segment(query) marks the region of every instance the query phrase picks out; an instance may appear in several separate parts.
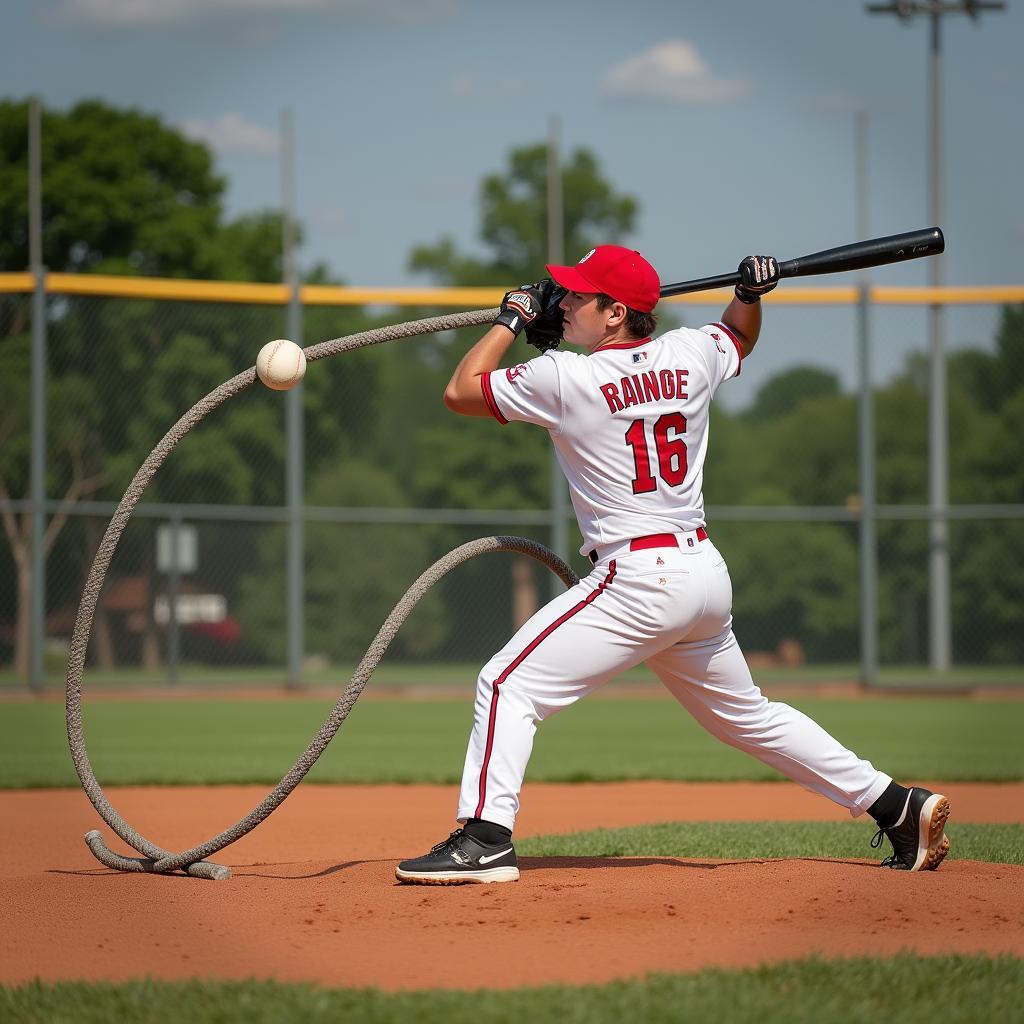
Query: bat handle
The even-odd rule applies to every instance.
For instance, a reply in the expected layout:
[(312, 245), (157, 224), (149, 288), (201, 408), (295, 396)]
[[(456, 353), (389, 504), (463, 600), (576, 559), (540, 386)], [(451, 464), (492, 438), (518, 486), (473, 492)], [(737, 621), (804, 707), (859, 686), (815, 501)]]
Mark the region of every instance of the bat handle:
[(738, 272), (663, 286), (660, 290), (660, 296), (664, 298), (669, 296), (734, 286), (740, 282), (740, 276)]

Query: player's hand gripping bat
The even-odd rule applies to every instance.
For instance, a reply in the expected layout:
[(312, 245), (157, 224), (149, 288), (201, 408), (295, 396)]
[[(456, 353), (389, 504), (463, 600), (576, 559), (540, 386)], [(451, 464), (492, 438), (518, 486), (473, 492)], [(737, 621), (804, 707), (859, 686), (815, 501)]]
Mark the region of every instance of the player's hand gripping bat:
[[(939, 254), (944, 251), (944, 238), (941, 229), (934, 227), (895, 235), (871, 239), (815, 253), (779, 263), (779, 274), (781, 278), (843, 272), (900, 262)], [(659, 290), (662, 297), (732, 286), (740, 283), (740, 273), (734, 272), (729, 274), (666, 285)]]

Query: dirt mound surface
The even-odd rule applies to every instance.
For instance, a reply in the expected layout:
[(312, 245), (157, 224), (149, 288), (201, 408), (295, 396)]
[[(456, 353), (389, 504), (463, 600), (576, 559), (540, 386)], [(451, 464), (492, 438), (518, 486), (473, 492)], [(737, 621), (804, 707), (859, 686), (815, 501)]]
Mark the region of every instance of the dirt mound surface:
[[(938, 872), (913, 875), (879, 870), (873, 860), (796, 859), (735, 862), (668, 858), (521, 858), (522, 880), (515, 884), (434, 888), (395, 884), (394, 862), (442, 839), (454, 805), (454, 787), (306, 786), (293, 795), (265, 824), (213, 859), (232, 866), (233, 879), (223, 882), (114, 872), (97, 865), (81, 840), (84, 831), (100, 826), (113, 848), (121, 850), (80, 791), (0, 792), (0, 895), (8, 924), (0, 936), (0, 981), (157, 977), (272, 978), (390, 989), (504, 987), (553, 982), (598, 982), (656, 971), (686, 971), (710, 965), (739, 966), (815, 953), (826, 955), (963, 952), (1024, 953), (1024, 868), (949, 859)], [(838, 820), (844, 812), (790, 785), (627, 783), (603, 785), (528, 785), (518, 836), (674, 820)], [(258, 787), (113, 789), (110, 802), (139, 830), (170, 850), (189, 847), (226, 827), (253, 807), (266, 792)], [(1024, 810), (1024, 785), (944, 785), (956, 821), (1019, 821)]]

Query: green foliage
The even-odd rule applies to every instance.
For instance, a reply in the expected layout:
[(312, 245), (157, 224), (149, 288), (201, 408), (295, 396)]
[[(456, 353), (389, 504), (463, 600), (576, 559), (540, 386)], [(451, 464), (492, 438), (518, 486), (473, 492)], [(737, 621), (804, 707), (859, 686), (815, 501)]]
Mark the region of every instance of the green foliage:
[[(381, 525), (310, 523), (305, 528), (306, 565), (305, 569), (306, 651), (338, 662), (359, 659), (414, 576), (429, 564), (424, 533), (399, 525)], [(264, 660), (284, 661), (284, 634), (280, 627), (281, 596), (285, 588), (285, 537), (283, 528), (265, 535), (254, 570), (245, 576), (241, 588), (238, 614), (245, 628), (246, 650)], [(350, 459), (334, 467), (324, 467), (308, 485), (308, 502), (316, 507), (400, 506), (403, 493), (387, 468)], [(400, 632), (391, 649), (395, 655), (421, 656), (441, 644), (446, 628), (437, 592), (428, 594), (417, 607), (414, 624)]]
[[(44, 110), (42, 120), (43, 260), (51, 270), (132, 273), (162, 276), (217, 277), (217, 238), (225, 180), (215, 174), (210, 153), (202, 144), (188, 140), (156, 117), (133, 110), (119, 110), (97, 100), (85, 100), (66, 113)], [(27, 215), (27, 101), (0, 101), (0, 270), (23, 270), (28, 264)]]
[(805, 401), (817, 398), (834, 398), (840, 394), (839, 379), (834, 372), (813, 366), (794, 366), (772, 378), (758, 389), (753, 401), (744, 414), (744, 419), (753, 424), (760, 424), (784, 416)]

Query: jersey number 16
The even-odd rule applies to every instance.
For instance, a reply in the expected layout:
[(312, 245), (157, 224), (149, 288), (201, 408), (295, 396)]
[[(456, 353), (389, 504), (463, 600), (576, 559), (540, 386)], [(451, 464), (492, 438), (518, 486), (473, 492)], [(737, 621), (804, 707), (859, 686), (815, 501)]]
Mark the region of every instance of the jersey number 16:
[[(681, 486), (686, 476), (687, 470), (687, 451), (685, 443), (680, 436), (686, 429), (686, 419), (680, 412), (663, 414), (654, 424), (654, 445), (657, 457), (659, 475), (671, 487)], [(632, 488), (634, 494), (648, 493), (657, 489), (657, 481), (653, 475), (644, 419), (635, 419), (625, 434), (626, 443), (632, 448), (635, 470)]]

